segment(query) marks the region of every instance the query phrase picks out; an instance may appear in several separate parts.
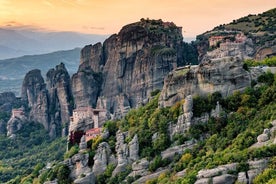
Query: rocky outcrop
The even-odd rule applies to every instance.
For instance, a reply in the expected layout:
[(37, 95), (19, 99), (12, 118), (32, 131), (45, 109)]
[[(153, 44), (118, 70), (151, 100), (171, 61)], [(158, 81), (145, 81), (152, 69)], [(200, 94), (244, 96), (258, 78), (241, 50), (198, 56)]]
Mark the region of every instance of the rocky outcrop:
[(28, 122), (27, 118), (23, 115), (21, 116), (19, 116), (13, 117), (13, 115), (7, 123), (7, 136), (9, 137), (13, 137), (11, 138), (15, 137), (17, 132), (24, 126), (24, 124)]
[(171, 72), (165, 80), (163, 89), (160, 96), (159, 102), (160, 106), (170, 106), (176, 102), (184, 98), (189, 95), (205, 95), (209, 93), (220, 92), (224, 97), (229, 95), (236, 91), (240, 91), (251, 85), (251, 81), (257, 79), (255, 78), (263, 72), (257, 69), (254, 69), (249, 72), (243, 69), (243, 61), (237, 57), (225, 57), (227, 58), (214, 59), (196, 66), (180, 68)]
[(23, 101), (29, 105), (27, 106), (31, 109), (29, 114), (29, 118), (31, 121), (40, 122), (48, 132), (50, 130), (49, 121), (49, 114), (48, 103), (49, 105), (48, 97), (48, 93), (46, 89), (46, 85), (42, 76), (41, 75), (41, 71), (36, 69), (27, 73), (23, 81), (22, 88), (22, 92), (21, 96)]
[[(149, 99), (151, 91), (158, 89), (162, 89), (163, 85), (163, 80), (166, 75), (178, 65), (183, 64), (184, 56), (185, 55), (181, 28), (172, 23), (159, 20), (149, 20), (141, 19), (141, 21), (124, 26), (119, 33), (111, 36), (102, 44), (98, 43), (94, 45), (89, 45), (83, 48), (81, 52), (81, 60), (79, 69), (77, 74), (72, 77), (73, 94), (77, 107), (84, 106), (95, 106), (97, 98), (105, 97), (105, 106), (108, 111), (116, 115), (115, 118), (119, 117), (131, 108), (136, 107)], [(99, 75), (103, 77), (101, 82)]]
[(74, 184), (94, 184), (96, 183), (96, 179), (95, 175), (91, 172), (90, 173), (84, 174), (83, 175), (81, 178), (76, 178), (78, 179), (74, 180)]
[(170, 127), (170, 132), (171, 138), (176, 134), (181, 134), (186, 133), (189, 129), (192, 123), (193, 111), (192, 113), (193, 107), (193, 100), (191, 95), (188, 95), (185, 99), (183, 106), (182, 105), (183, 114), (178, 117), (178, 119), (177, 123), (172, 125), (172, 127)]
[(166, 173), (170, 171), (169, 169), (162, 169), (164, 170), (157, 171), (148, 175), (144, 176), (133, 182), (133, 184), (139, 184), (146, 183), (146, 181), (151, 180), (157, 178), (162, 174)]
[(51, 69), (47, 72), (46, 77), (46, 85), (48, 93), (49, 101), (49, 107), (50, 123), (52, 127), (56, 126), (59, 130), (63, 127), (67, 128), (70, 120), (71, 119), (69, 119), (72, 114), (73, 103), (73, 99), (71, 91), (70, 77), (63, 63), (59, 64), (61, 65), (57, 65), (55, 69)]
[(131, 161), (135, 161), (139, 159), (139, 145), (137, 133), (129, 143), (129, 158)]
[(71, 158), (68, 159), (64, 161), (64, 164), (68, 166), (71, 172), (70, 173), (70, 178), (75, 182), (73, 183), (84, 184), (94, 184), (95, 182), (95, 176), (91, 169), (88, 165), (89, 157), (88, 153), (84, 153), (80, 152), (81, 153), (78, 153)]
[(128, 133), (126, 132), (122, 132), (118, 131), (116, 134), (116, 145), (115, 149), (116, 153), (116, 157), (113, 155), (109, 146), (108, 143), (104, 142), (100, 144), (99, 145), (97, 149), (96, 154), (94, 158), (93, 172), (97, 175), (102, 174), (106, 169), (109, 164), (116, 166), (112, 174), (114, 176), (121, 172), (125, 171), (126, 170), (128, 165), (132, 165), (131, 164), (139, 159), (138, 152), (139, 154), (139, 148), (138, 137), (136, 134), (133, 138), (128, 144), (125, 140)]
[(116, 165), (116, 163), (114, 155), (111, 154), (111, 150), (108, 144), (109, 143), (104, 142), (102, 143), (100, 143), (97, 149), (96, 154), (94, 157), (94, 159), (93, 172), (96, 176), (103, 173), (106, 169), (108, 164), (112, 164)]
[[(247, 162), (249, 166), (249, 170), (247, 171), (241, 172), (237, 173), (237, 170), (238, 165), (239, 164), (235, 163), (224, 165), (222, 165), (212, 169), (201, 170), (198, 172), (196, 184), (206, 183), (217, 184), (223, 184), (225, 183), (234, 184), (236, 181), (240, 183), (247, 183), (251, 184), (253, 183), (253, 179), (265, 169), (268, 165), (268, 163), (269, 159), (260, 159), (262, 160), (249, 161)], [(228, 174), (230, 173), (236, 173), (238, 174)]]
[(36, 122), (41, 123), (44, 127), (49, 133), (52, 138), (61, 135), (62, 127), (66, 129), (68, 127), (70, 115), (72, 114), (72, 109), (73, 101), (71, 92), (70, 77), (63, 63), (59, 64), (61, 65), (57, 65), (55, 69), (51, 69), (47, 72), (46, 79), (46, 83), (45, 83), (40, 71), (36, 69), (31, 71), (27, 73), (24, 79), (22, 86), (22, 101), (27, 104), (30, 109), (28, 116), (28, 120)]
[(264, 129), (262, 134), (260, 134), (257, 138), (257, 142), (250, 147), (254, 148), (258, 147), (267, 146), (272, 144), (276, 144), (276, 120), (275, 120), (271, 122), (271, 126), (273, 126), (269, 129)]
[(171, 147), (161, 152), (161, 156), (163, 160), (166, 159), (173, 160), (174, 156), (177, 155), (181, 155), (183, 154), (185, 150), (190, 149), (192, 149), (193, 148), (195, 144), (193, 140), (189, 141), (186, 141), (185, 144), (180, 145)]
[(143, 158), (143, 159), (135, 161), (132, 165), (132, 171), (128, 176), (132, 177), (139, 176), (145, 176), (149, 174), (148, 167), (149, 169), (149, 161), (145, 158)]
[(121, 172), (125, 171), (126, 169), (126, 167), (129, 163), (128, 157), (129, 155), (129, 151), (127, 143), (125, 143), (125, 139), (127, 135), (127, 132), (122, 132), (118, 131), (116, 134), (116, 154), (117, 152), (116, 156), (118, 161), (117, 165), (112, 174), (114, 176)]

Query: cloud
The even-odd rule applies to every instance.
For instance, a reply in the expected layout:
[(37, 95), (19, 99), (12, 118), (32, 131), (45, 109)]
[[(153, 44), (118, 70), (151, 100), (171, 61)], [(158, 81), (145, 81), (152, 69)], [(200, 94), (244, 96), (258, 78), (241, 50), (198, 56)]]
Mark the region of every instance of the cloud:
[(83, 29), (90, 30), (104, 30), (105, 28), (104, 27), (100, 27), (88, 26), (82, 26)]
[(9, 21), (5, 22), (1, 25), (0, 24), (0, 28), (6, 29), (21, 30), (39, 31), (48, 31), (48, 30), (41, 27), (35, 25), (31, 25), (23, 24), (19, 22), (15, 21), (11, 20), (13, 21)]

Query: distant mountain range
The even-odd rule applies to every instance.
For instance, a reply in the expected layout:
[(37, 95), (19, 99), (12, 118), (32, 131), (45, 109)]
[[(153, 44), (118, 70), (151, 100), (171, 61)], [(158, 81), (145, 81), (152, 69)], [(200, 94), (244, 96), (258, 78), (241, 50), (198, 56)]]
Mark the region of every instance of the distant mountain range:
[(93, 43), (100, 42), (107, 38), (108, 35), (85, 34), (73, 32), (51, 32), (41, 31), (33, 29), (6, 29), (0, 28), (0, 59), (3, 59), (19, 57), (25, 55), (42, 54), (56, 51), (61, 50), (67, 50)]
[(10, 59), (0, 60), (0, 92), (9, 91), (14, 92), (17, 96), (20, 95), (20, 91), (22, 83), (24, 77), (27, 72), (33, 69), (40, 69), (44, 77), (46, 73), (50, 68), (54, 68), (58, 64), (62, 62), (64, 63), (69, 73), (72, 74), (76, 72), (79, 64), (80, 54), (80, 48), (75, 48), (75, 49), (63, 51), (59, 51), (51, 53), (38, 55), (31, 55), (14, 58)]

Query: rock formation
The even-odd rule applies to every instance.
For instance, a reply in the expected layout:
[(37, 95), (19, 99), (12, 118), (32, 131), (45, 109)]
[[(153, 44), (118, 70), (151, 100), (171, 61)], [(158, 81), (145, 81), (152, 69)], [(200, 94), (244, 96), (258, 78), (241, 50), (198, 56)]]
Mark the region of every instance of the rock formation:
[(156, 89), (162, 89), (163, 85), (163, 79), (168, 73), (179, 65), (183, 64), (184, 52), (184, 48), (182, 39), (181, 28), (170, 22), (162, 22), (162, 20), (149, 20), (141, 19), (141, 21), (124, 26), (120, 32), (111, 36), (102, 44), (98, 43), (94, 45), (89, 45), (83, 48), (81, 52), (81, 60), (79, 70), (72, 78), (72, 90), (76, 103), (76, 107), (87, 106), (96, 107), (97, 98), (105, 98), (105, 108), (113, 114), (116, 114), (115, 118), (119, 117), (131, 108), (141, 104), (150, 97), (150, 92)]
[(139, 159), (139, 146), (138, 137), (136, 133), (135, 135), (131, 141), (129, 143), (129, 158), (131, 161), (135, 161)]
[(20, 115), (22, 116), (12, 116), (8, 122), (7, 123), (7, 136), (10, 137), (14, 137), (16, 136), (16, 132), (18, 132), (24, 125), (24, 124), (28, 122), (27, 117), (26, 119), (25, 115)]
[(101, 143), (100, 143), (97, 149), (96, 154), (94, 157), (93, 173), (97, 176), (98, 175), (103, 173), (106, 169), (108, 164), (112, 164), (116, 165), (118, 163), (116, 163), (114, 155), (111, 154), (111, 150), (108, 144), (109, 143), (103, 142)]
[(237, 172), (237, 168), (238, 164), (236, 163), (218, 166), (218, 167), (211, 169), (200, 170), (197, 175), (197, 181), (194, 183), (197, 184), (209, 183), (214, 184), (222, 184), (227, 183), (232, 184), (236, 182), (236, 181), (240, 183), (253, 183), (253, 179), (259, 174), (267, 167), (269, 159), (260, 159), (262, 160), (250, 161), (247, 162), (249, 166), (249, 170), (245, 172), (240, 172), (236, 175), (237, 174), (228, 174)]
[(55, 69), (51, 69), (47, 72), (46, 77), (46, 87), (48, 92), (49, 106), (50, 123), (52, 127), (56, 126), (60, 131), (61, 127), (60, 126), (67, 128), (70, 120), (71, 119), (69, 119), (72, 113), (73, 104), (73, 100), (71, 90), (70, 77), (63, 63), (59, 64), (61, 65), (57, 65)]
[(195, 66), (180, 68), (171, 72), (165, 80), (163, 89), (159, 100), (160, 106), (170, 106), (176, 102), (184, 98), (189, 95), (205, 95), (209, 93), (220, 92), (224, 97), (229, 95), (236, 91), (244, 90), (246, 87), (250, 86), (252, 80), (255, 80), (258, 75), (263, 72), (258, 69), (253, 69), (249, 72), (243, 69), (243, 62), (240, 58), (236, 57), (225, 57), (225, 58), (209, 60), (208, 62), (204, 62), (197, 66)]
[(47, 131), (49, 131), (51, 137), (54, 138), (59, 135), (61, 135), (61, 131), (62, 127), (67, 127), (69, 123), (69, 119), (72, 112), (72, 107), (73, 101), (71, 92), (70, 77), (63, 63), (56, 66), (56, 68), (48, 71), (46, 81), (46, 85), (40, 71), (36, 69), (31, 71), (27, 73), (24, 79), (22, 86), (22, 101), (27, 104), (30, 109), (28, 120), (36, 122), (41, 123)]
[(41, 71), (36, 69), (27, 73), (23, 81), (22, 88), (22, 92), (21, 96), (23, 101), (27, 103), (29, 108), (30, 108), (29, 118), (31, 121), (40, 122), (48, 132), (50, 130), (49, 123), (49, 114), (48, 103), (49, 105), (48, 97), (48, 93), (46, 89), (46, 85), (42, 76), (41, 75)]
[(138, 160), (132, 164), (132, 172), (128, 175), (133, 177), (138, 176), (144, 176), (149, 174), (148, 167), (149, 169), (149, 162), (146, 158), (142, 158), (144, 159)]
[(71, 172), (70, 173), (70, 178), (74, 180), (74, 183), (83, 184), (94, 184), (96, 179), (95, 180), (95, 176), (91, 169), (88, 165), (89, 157), (88, 153), (79, 153), (73, 156), (73, 157), (66, 160), (64, 162), (69, 168)]
[(118, 162), (117, 165), (112, 174), (114, 176), (121, 172), (125, 171), (126, 169), (127, 164), (128, 166), (129, 160), (128, 162), (129, 151), (127, 143), (125, 143), (125, 138), (127, 134), (127, 132), (122, 132), (118, 131), (116, 134), (116, 153), (118, 154), (116, 154)]
[(193, 107), (193, 100), (191, 95), (188, 95), (185, 99), (185, 101), (182, 107), (183, 111), (183, 114), (178, 117), (178, 120), (176, 124), (170, 126), (173, 126), (169, 128), (171, 129), (170, 131), (171, 139), (174, 134), (182, 134), (188, 131), (192, 123), (193, 111), (192, 113)]

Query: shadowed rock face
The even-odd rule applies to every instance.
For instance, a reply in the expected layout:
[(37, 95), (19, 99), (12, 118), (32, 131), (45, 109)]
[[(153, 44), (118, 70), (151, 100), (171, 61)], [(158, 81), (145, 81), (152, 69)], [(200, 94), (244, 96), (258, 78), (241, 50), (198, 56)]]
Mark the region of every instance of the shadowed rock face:
[(49, 113), (48, 104), (48, 99), (47, 94), (46, 85), (42, 76), (41, 75), (41, 71), (36, 69), (27, 73), (23, 81), (22, 90), (22, 100), (27, 103), (29, 108), (30, 108), (29, 119), (33, 121), (38, 122), (42, 124), (46, 130), (49, 130), (49, 120), (48, 111)]
[(40, 71), (41, 70), (33, 70), (27, 73), (24, 79), (22, 87), (22, 100), (27, 103), (30, 110), (28, 117), (29, 120), (37, 122), (43, 124), (44, 128), (49, 132), (51, 137), (53, 138), (61, 134), (61, 130), (62, 124), (65, 128), (68, 125), (70, 116), (72, 112), (72, 104), (71, 106), (72, 97), (70, 81), (70, 77), (63, 63), (56, 66), (56, 68), (48, 71), (46, 77), (46, 85), (45, 83)]
[[(172, 23), (164, 22), (160, 20), (147, 20), (141, 19), (141, 21), (124, 26), (120, 32), (109, 37), (102, 45), (99, 43), (94, 45), (90, 45), (83, 48), (81, 54), (81, 61), (78, 73), (73, 76), (72, 81), (74, 99), (77, 107), (89, 105), (95, 106), (95, 100), (99, 97), (105, 98), (106, 102), (105, 106), (109, 111), (113, 113), (117, 112), (118, 104), (124, 104), (118, 101), (118, 96), (126, 96), (129, 107), (134, 107), (146, 100), (150, 96), (150, 92), (156, 89), (162, 89), (164, 77), (179, 64), (183, 64), (183, 46), (181, 29)], [(97, 80), (94, 75), (87, 76), (83, 73), (91, 68), (91, 73), (102, 73), (103, 80)]]
[(64, 127), (68, 126), (70, 119), (69, 119), (72, 113), (72, 99), (71, 86), (70, 81), (70, 77), (63, 63), (59, 64), (61, 65), (57, 65), (55, 69), (51, 69), (47, 72), (46, 77), (47, 88), (49, 100), (49, 105), (51, 124), (55, 124), (56, 125), (52, 128), (56, 127), (61, 128), (60, 125)]

